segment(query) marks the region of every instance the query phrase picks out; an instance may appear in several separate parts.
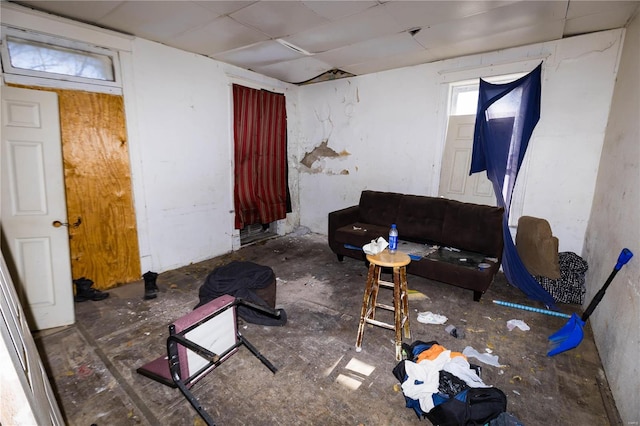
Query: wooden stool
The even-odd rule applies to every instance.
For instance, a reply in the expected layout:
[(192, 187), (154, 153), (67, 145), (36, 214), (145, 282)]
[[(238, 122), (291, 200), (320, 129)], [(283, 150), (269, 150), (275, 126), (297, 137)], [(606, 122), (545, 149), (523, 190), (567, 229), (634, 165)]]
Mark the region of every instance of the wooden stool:
[[(402, 357), (402, 332), (404, 328), (404, 338), (410, 338), (410, 332), (408, 308), (408, 300), (406, 274), (406, 266), (412, 261), (406, 253), (398, 252), (392, 254), (386, 250), (376, 255), (366, 255), (367, 259), (370, 263), (363, 301), (356, 344), (356, 351), (360, 353), (365, 323), (395, 330), (396, 361), (400, 361)], [(377, 302), (378, 291), (380, 286), (393, 289), (393, 306), (388, 305)], [(380, 321), (375, 319), (376, 307), (394, 312), (394, 325)], [(380, 276), (382, 267), (393, 267), (393, 283), (380, 280)]]

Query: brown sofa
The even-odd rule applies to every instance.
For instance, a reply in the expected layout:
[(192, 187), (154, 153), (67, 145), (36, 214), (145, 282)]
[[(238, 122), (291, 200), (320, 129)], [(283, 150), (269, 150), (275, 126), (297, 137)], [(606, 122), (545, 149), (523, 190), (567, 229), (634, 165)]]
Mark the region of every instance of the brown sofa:
[[(499, 269), (503, 250), (502, 222), (504, 209), (496, 207), (461, 202), (442, 198), (365, 190), (361, 194), (359, 205), (328, 213), (328, 244), (341, 262), (345, 256), (365, 261), (365, 255), (361, 248), (366, 244), (381, 236), (388, 240), (388, 231), (392, 223), (396, 224), (399, 231), (399, 250), (403, 250), (403, 242), (416, 243), (440, 247), (431, 253), (422, 257), (414, 255), (407, 249), (413, 261), (407, 267), (408, 273), (466, 288), (474, 291), (474, 300), (479, 301), (481, 296), (489, 287)], [(488, 263), (488, 268), (479, 268), (479, 263)]]

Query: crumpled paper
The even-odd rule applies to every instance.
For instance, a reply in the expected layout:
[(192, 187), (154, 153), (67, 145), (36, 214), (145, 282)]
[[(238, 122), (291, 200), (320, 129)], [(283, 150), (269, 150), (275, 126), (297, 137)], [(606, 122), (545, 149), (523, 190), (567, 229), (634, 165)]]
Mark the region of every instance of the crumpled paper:
[(376, 240), (372, 240), (371, 243), (367, 244), (363, 246), (363, 251), (368, 255), (374, 255), (380, 253), (386, 249), (389, 243), (382, 237), (378, 237)]

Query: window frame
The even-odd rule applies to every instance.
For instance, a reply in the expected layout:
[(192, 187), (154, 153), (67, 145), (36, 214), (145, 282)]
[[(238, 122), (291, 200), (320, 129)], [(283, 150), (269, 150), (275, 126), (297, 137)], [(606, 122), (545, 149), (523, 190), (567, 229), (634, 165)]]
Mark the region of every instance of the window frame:
[[(28, 30), (14, 28), (2, 25), (2, 37), (0, 43), (0, 55), (2, 62), (2, 71), (6, 80), (21, 81), (40, 81), (47, 86), (56, 85), (54, 81), (71, 83), (73, 84), (105, 87), (100, 91), (115, 92), (120, 92), (122, 87), (119, 56), (117, 51), (86, 43), (39, 33)], [(109, 57), (112, 63), (114, 80), (112, 81), (34, 70), (13, 67), (6, 37), (9, 37), (46, 44), (76, 51), (80, 53), (91, 53)]]

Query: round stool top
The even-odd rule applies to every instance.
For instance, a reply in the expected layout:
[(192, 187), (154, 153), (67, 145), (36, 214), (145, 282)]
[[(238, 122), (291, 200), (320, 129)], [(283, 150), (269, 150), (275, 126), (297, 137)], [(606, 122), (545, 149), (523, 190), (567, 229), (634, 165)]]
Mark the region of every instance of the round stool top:
[(379, 266), (388, 267), (399, 267), (408, 265), (411, 261), (409, 255), (403, 252), (397, 251), (393, 254), (389, 253), (388, 248), (383, 251), (375, 255), (366, 255), (366, 257), (369, 262)]

